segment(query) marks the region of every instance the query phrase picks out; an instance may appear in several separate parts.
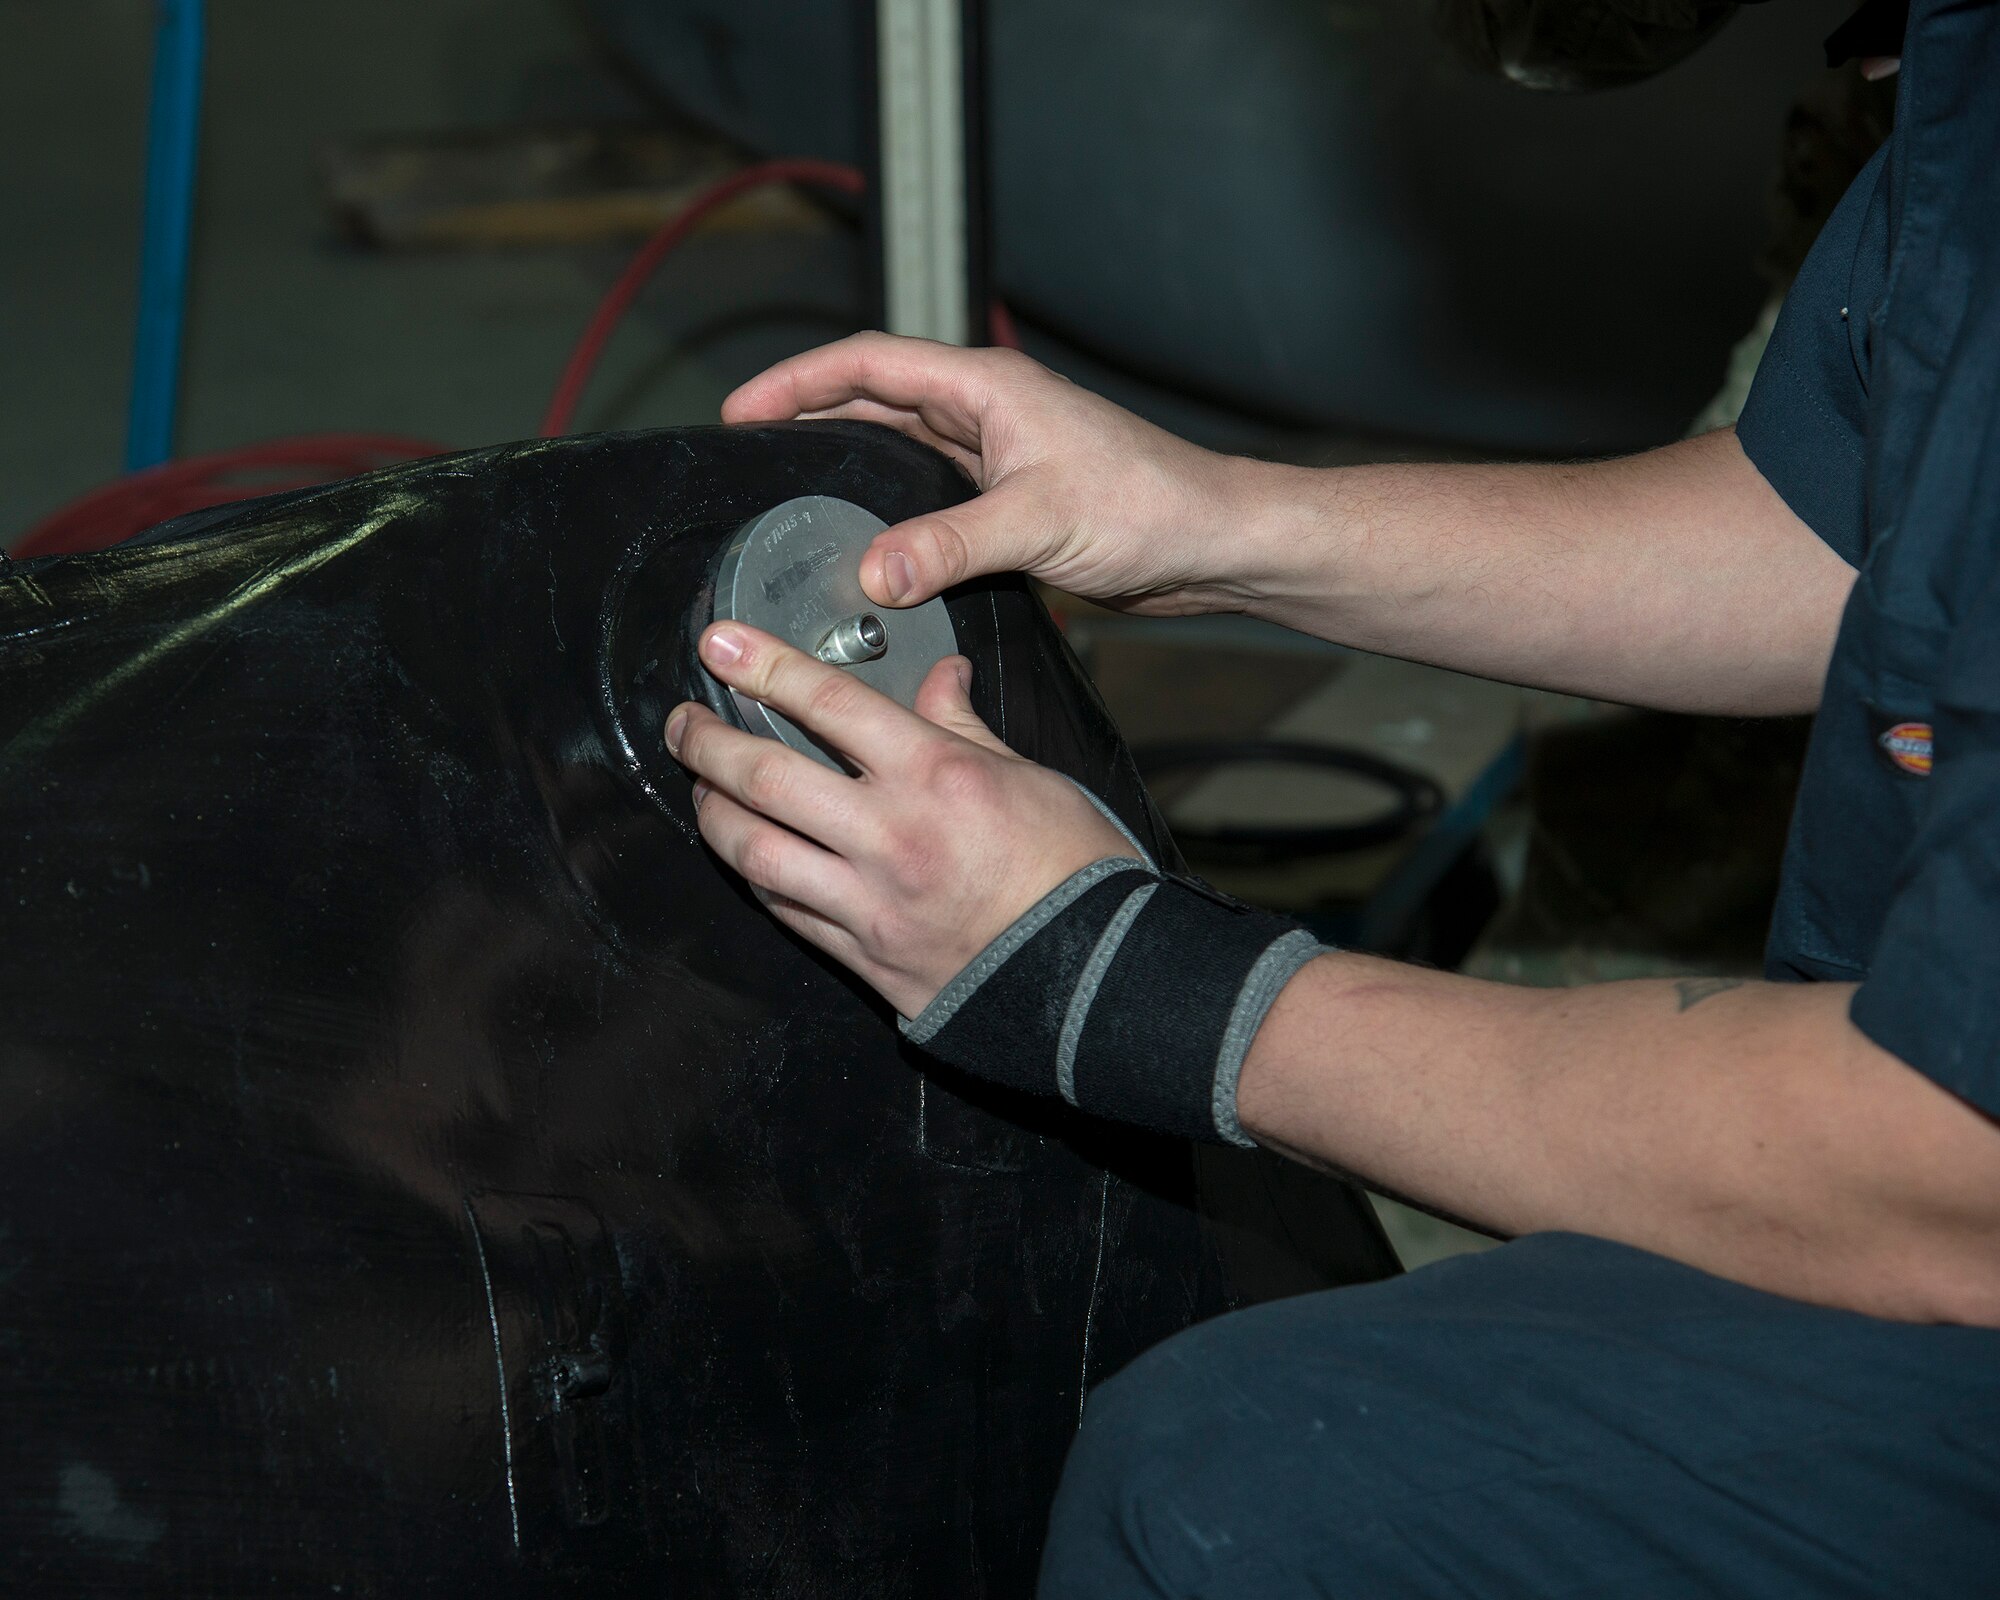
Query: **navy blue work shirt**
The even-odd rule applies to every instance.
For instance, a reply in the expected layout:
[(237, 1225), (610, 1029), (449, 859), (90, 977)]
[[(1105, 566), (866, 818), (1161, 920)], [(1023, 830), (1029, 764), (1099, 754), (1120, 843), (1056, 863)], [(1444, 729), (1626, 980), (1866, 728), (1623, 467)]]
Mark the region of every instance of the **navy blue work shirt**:
[(1747, 455), (1799, 516), (1857, 569), (1809, 749), (1766, 958), (1771, 977), (1860, 982), (1850, 1016), (1873, 1041), (1986, 1112), (2000, 1115), (2000, 0), (1914, 0), (1905, 42), (1893, 137), (1856, 181), (1823, 232), (1786, 302), (1737, 430)]

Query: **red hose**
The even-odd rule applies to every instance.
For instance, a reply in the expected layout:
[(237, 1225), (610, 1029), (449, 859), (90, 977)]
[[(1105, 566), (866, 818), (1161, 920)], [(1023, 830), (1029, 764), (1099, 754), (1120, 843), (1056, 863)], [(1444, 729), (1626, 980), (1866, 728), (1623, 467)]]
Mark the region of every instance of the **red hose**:
[(566, 433), (590, 377), (616, 327), (665, 257), (681, 244), (712, 212), (750, 189), (777, 182), (806, 183), (858, 196), (866, 190), (866, 178), (856, 167), (817, 159), (779, 159), (751, 165), (707, 187), (665, 224), (638, 250), (602, 299), (572, 351), (549, 402), (538, 432), (544, 438)]
[(30, 528), (11, 550), (16, 557), (77, 553), (106, 548), (158, 524), (189, 512), (266, 494), (336, 481), (397, 462), (446, 452), (449, 447), (418, 439), (378, 434), (326, 434), (276, 440), (175, 460), (116, 479), (67, 505)]
[[(794, 158), (766, 161), (743, 169), (701, 191), (642, 246), (603, 297), (574, 348), (553, 393), (538, 433), (546, 438), (567, 432), (588, 382), (615, 329), (659, 266), (713, 211), (752, 188), (779, 182), (805, 183), (857, 196), (866, 191), (866, 176), (854, 166), (816, 159)], [(989, 305), (989, 342), (1018, 350), (1020, 342), (1007, 306), (996, 299)]]
[[(335, 481), (399, 461), (444, 453), (449, 446), (391, 435), (327, 434), (281, 439), (169, 462), (116, 480), (71, 503), (32, 527), (11, 550), (16, 557), (75, 553), (105, 548), (178, 515), (255, 496)], [(852, 195), (865, 193), (866, 179), (858, 168), (830, 161), (798, 158), (766, 161), (739, 170), (702, 190), (642, 245), (601, 300), (570, 353), (542, 420), (539, 435), (550, 438), (566, 431), (610, 337), (663, 260), (717, 209), (755, 187), (780, 182), (807, 184)], [(1018, 349), (1020, 343), (1007, 307), (996, 299), (989, 307), (989, 342)]]

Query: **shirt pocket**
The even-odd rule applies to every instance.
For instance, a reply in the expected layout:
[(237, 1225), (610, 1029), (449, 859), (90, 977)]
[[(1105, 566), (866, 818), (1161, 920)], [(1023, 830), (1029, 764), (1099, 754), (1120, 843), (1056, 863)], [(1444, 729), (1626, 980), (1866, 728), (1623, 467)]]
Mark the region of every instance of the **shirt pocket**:
[(1787, 851), (1784, 886), (1773, 924), (1772, 955), (1807, 975), (1852, 982), (1866, 974), (1907, 852), (1921, 827), (1929, 799), (1930, 743), (1935, 712), (1935, 683), (1947, 636), (1943, 630), (1912, 626), (1881, 611), (1864, 576), (1848, 606), (1817, 719)]

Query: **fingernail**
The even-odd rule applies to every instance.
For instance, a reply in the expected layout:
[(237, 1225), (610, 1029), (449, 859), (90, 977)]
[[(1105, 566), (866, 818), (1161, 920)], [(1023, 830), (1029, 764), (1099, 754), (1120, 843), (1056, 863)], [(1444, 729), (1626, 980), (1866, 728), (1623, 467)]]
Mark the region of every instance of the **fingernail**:
[(902, 600), (915, 589), (916, 578), (913, 565), (908, 556), (900, 551), (892, 551), (885, 558), (883, 564), (884, 584), (889, 599), (893, 602)]
[(972, 684), (972, 670), (969, 662), (961, 660), (954, 668), (955, 673), (961, 692), (969, 695)]
[(694, 808), (698, 811), (706, 798), (712, 791), (712, 785), (705, 780), (698, 780), (692, 787), (692, 801)]
[(677, 757), (682, 735), (688, 714), (685, 708), (677, 708), (669, 717), (665, 726), (664, 735), (666, 746), (670, 753)]
[(704, 658), (713, 665), (724, 666), (733, 664), (741, 659), (744, 653), (744, 643), (740, 636), (730, 630), (724, 629), (711, 634), (703, 646)]

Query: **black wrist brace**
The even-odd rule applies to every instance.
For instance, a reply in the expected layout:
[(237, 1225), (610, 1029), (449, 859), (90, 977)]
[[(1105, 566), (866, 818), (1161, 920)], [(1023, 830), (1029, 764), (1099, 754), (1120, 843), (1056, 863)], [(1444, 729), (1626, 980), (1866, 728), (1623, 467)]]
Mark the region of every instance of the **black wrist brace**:
[(940, 1061), (1013, 1088), (1061, 1096), (1086, 1111), (1198, 1140), (1250, 1146), (1234, 1112), (1237, 1080), (1247, 1050), (1283, 985), (1322, 948), (1312, 934), (1283, 917), (1241, 904), (1196, 881), (1166, 875), (1139, 859), (1114, 856), (1074, 873), (994, 940), (902, 1031)]

